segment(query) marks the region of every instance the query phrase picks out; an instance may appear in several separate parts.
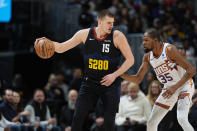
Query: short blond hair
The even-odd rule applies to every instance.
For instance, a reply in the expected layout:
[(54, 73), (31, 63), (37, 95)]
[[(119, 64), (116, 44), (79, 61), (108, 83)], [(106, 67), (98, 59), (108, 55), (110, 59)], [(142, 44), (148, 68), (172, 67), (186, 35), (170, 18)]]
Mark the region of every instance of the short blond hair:
[(139, 91), (139, 85), (137, 83), (131, 82), (130, 82), (128, 86), (128, 91), (132, 90), (136, 90)]

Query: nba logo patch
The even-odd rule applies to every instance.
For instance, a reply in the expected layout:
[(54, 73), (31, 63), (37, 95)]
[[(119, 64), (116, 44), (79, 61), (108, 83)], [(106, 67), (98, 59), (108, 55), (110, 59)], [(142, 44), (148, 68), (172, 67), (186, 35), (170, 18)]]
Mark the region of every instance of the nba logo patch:
[(11, 18), (11, 0), (0, 0), (0, 22), (9, 22)]
[(164, 54), (162, 52), (162, 59), (165, 59), (166, 58)]

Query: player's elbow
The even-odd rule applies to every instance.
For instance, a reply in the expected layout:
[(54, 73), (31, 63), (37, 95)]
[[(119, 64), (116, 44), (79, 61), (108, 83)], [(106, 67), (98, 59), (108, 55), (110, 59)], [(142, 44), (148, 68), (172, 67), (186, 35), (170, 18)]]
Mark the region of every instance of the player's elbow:
[(140, 84), (142, 81), (142, 79), (138, 78), (134, 81), (138, 84)]
[(134, 57), (132, 57), (128, 59), (128, 62), (130, 67), (134, 65), (135, 59), (134, 61)]

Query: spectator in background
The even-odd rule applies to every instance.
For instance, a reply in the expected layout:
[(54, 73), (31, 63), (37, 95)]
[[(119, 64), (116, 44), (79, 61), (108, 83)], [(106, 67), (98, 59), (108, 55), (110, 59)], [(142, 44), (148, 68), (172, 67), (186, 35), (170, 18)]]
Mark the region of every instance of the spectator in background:
[(124, 80), (124, 81), (121, 82), (121, 86), (120, 97), (125, 96), (123, 95), (127, 95), (128, 91), (128, 89), (129, 81)]
[(17, 131), (21, 129), (22, 129), (23, 126), (19, 125), (18, 123), (22, 122), (20, 121), (20, 117), (26, 114), (27, 113), (22, 112), (18, 113), (17, 110), (17, 109), (14, 105), (14, 103), (16, 103), (20, 100), (16, 98), (12, 95), (14, 94), (14, 95), (17, 93), (19, 95), (16, 91), (15, 94), (13, 92), (11, 89), (7, 89), (4, 91), (4, 95), (3, 97), (4, 101), (1, 103), (0, 107), (0, 111), (2, 114), (2, 121), (1, 121), (4, 125), (4, 126), (8, 125), (10, 126), (12, 130)]
[(161, 83), (157, 80), (155, 80), (151, 82), (148, 88), (148, 92), (147, 97), (152, 107), (153, 107), (154, 104), (156, 100), (160, 93), (161, 93), (162, 89)]
[(17, 113), (13, 105), (12, 106), (13, 100), (13, 91), (10, 89), (6, 89), (5, 91), (4, 89), (3, 100), (3, 101), (0, 105), (0, 111), (5, 118), (7, 120), (11, 122), (16, 115), (17, 117)]
[(144, 93), (147, 94), (148, 92), (148, 88), (153, 80), (156, 80), (156, 76), (154, 72), (150, 71), (151, 72), (148, 72), (146, 79), (146, 83), (145, 88), (142, 89), (144, 89)]
[(55, 74), (50, 74), (48, 82), (45, 87), (45, 91), (46, 91), (48, 99), (51, 100), (64, 100), (64, 93), (62, 89), (58, 86), (58, 80)]
[(82, 72), (81, 68), (77, 68), (73, 70), (73, 78), (70, 83), (69, 90), (74, 89), (78, 91), (79, 91), (82, 81)]
[(191, 44), (195, 50), (194, 53), (195, 51), (195, 56), (197, 56), (197, 22), (192, 26), (194, 27), (194, 31), (190, 32), (189, 33), (189, 43), (191, 43)]
[(22, 105), (21, 98), (19, 93), (14, 91), (13, 94), (13, 99), (12, 104), (17, 114), (17, 116), (15, 116), (12, 120), (12, 122), (18, 122), (19, 120), (20, 123), (24, 123), (28, 125), (29, 124), (24, 122), (27, 122), (25, 118), (25, 116), (29, 115), (29, 113), (24, 111), (24, 109)]
[(30, 98), (28, 94), (29, 90), (26, 85), (24, 81), (24, 79), (22, 75), (23, 74), (18, 74), (20, 73), (16, 74), (15, 73), (12, 83), (13, 90), (17, 91), (22, 97), (24, 99), (29, 99)]
[(56, 122), (56, 120), (55, 118), (51, 118), (50, 111), (48, 106), (45, 101), (45, 96), (44, 91), (40, 89), (36, 89), (34, 92), (33, 96), (33, 100), (29, 102), (29, 104), (25, 107), (25, 111), (29, 113), (30, 115), (27, 116), (28, 120), (38, 129), (42, 129), (44, 131), (47, 129), (52, 129), (57, 131), (61, 130), (59, 128), (55, 126)]
[(146, 129), (146, 123), (151, 112), (151, 106), (147, 98), (138, 91), (140, 91), (139, 86), (140, 85), (131, 82), (128, 86), (128, 94), (120, 98), (119, 111), (116, 116), (116, 120), (115, 120), (117, 127), (117, 131), (125, 131), (129, 130), (136, 131), (145, 131)]
[(74, 113), (76, 100), (78, 95), (78, 92), (75, 90), (73, 89), (69, 91), (68, 96), (68, 105), (63, 106), (63, 107), (60, 114), (61, 114), (60, 119), (60, 125), (62, 130), (65, 131), (71, 131), (71, 126)]
[(3, 82), (4, 81), (0, 79), (0, 101), (2, 101), (3, 100), (2, 95), (4, 91)]
[(82, 9), (80, 14), (78, 20), (79, 25), (84, 28), (88, 28), (94, 23), (94, 19), (92, 15), (92, 14), (89, 13), (90, 6), (88, 6), (90, 5), (86, 2), (82, 4), (82, 8), (80, 9)]
[(0, 114), (0, 131), (11, 131), (10, 125), (11, 126), (12, 125), (16, 125), (16, 123), (11, 122), (7, 120), (3, 117), (1, 113)]
[(48, 94), (50, 92), (51, 88), (51, 86), (57, 86), (58, 84), (58, 82), (56, 78), (55, 74), (51, 73), (49, 76), (49, 78), (47, 83), (44, 89), (45, 89), (46, 93)]
[(181, 42), (181, 38), (179, 37), (177, 28), (175, 27), (174, 26), (171, 30), (171, 36), (168, 37), (168, 41), (171, 43), (177, 42)]
[(129, 24), (129, 28), (128, 32), (131, 33), (142, 33), (142, 23), (140, 18), (138, 17), (134, 17), (136, 18), (132, 19), (130, 23), (132, 24)]
[(64, 99), (67, 100), (68, 95), (67, 97), (68, 94), (68, 90), (69, 86), (64, 82), (65, 77), (63, 72), (59, 72), (55, 74), (56, 76), (57, 81), (58, 83), (58, 87), (61, 88), (61, 89), (64, 93)]

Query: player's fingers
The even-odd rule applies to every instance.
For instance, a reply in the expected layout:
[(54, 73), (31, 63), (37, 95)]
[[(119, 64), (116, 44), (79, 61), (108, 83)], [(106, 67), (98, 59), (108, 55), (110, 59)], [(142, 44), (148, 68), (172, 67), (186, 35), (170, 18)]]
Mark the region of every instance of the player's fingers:
[(107, 75), (102, 78), (103, 79), (107, 79), (109, 77)]
[(106, 81), (101, 84), (101, 85), (108, 86), (110, 85), (110, 81), (107, 81), (106, 79)]
[(107, 84), (106, 80), (105, 82), (104, 82), (100, 84), (106, 86)]
[(170, 93), (167, 97), (168, 100), (171, 96)]
[(34, 48), (36, 44), (37, 45), (39, 41), (37, 38), (36, 41), (34, 43)]
[(168, 96), (168, 94), (166, 94), (162, 97), (164, 97), (165, 100)]
[(102, 83), (103, 83), (107, 80), (103, 79), (99, 82)]
[(164, 97), (168, 96), (167, 95), (167, 92), (165, 92), (161, 95)]

